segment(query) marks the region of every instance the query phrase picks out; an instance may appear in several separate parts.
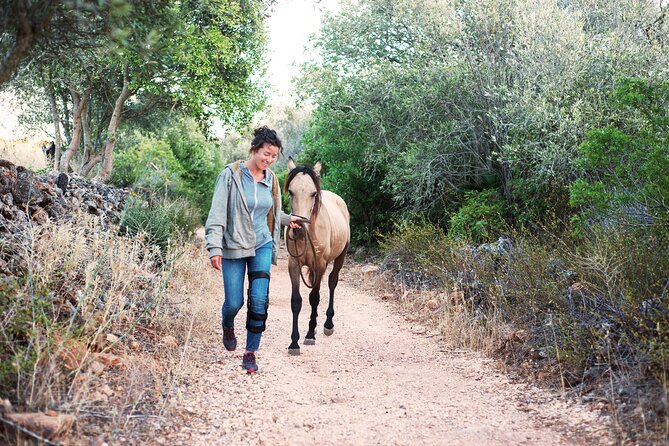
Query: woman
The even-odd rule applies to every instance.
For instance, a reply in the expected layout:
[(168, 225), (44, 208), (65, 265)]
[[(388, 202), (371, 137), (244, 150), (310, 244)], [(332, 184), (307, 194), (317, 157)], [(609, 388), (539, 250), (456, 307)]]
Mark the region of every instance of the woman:
[(222, 308), (223, 344), (228, 351), (235, 351), (237, 344), (234, 329), (234, 320), (244, 302), (243, 289), (246, 270), (249, 280), (246, 327), (247, 331), (246, 350), (243, 356), (242, 366), (249, 374), (258, 371), (256, 356), (262, 334), (266, 326), (270, 264), (276, 264), (281, 225), (298, 226), (299, 218), (281, 212), (281, 192), (276, 175), (268, 167), (275, 162), (282, 150), (282, 144), (275, 131), (266, 127), (260, 127), (254, 131), (248, 160), (230, 163), (218, 176), (211, 207), (206, 224), (206, 245), (212, 267), (222, 272), (224, 288), (224, 301)]

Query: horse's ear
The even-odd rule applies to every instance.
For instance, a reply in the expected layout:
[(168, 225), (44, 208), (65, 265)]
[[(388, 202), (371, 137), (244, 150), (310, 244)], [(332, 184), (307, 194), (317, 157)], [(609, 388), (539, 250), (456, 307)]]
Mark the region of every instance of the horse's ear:
[(322, 165), (320, 161), (317, 161), (313, 168), (314, 172), (319, 176), (321, 171)]
[(290, 158), (289, 156), (287, 164), (289, 171), (292, 171), (296, 166), (291, 156)]

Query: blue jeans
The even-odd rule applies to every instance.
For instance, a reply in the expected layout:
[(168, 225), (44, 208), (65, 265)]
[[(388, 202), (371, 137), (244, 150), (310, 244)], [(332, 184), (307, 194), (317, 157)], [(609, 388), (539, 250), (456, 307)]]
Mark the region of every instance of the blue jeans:
[[(224, 288), (224, 302), (222, 306), (222, 327), (234, 327), (234, 319), (244, 303), (244, 283), (247, 266), (249, 272), (264, 271), (269, 273), (271, 264), (273, 242), (270, 241), (256, 250), (255, 256), (238, 259), (222, 259), (222, 272)], [(268, 297), (269, 278), (257, 278), (250, 283), (251, 304), (254, 313), (265, 314)], [(258, 351), (262, 333), (247, 332), (246, 351)], [(251, 319), (250, 323), (251, 327), (262, 327), (262, 321)]]

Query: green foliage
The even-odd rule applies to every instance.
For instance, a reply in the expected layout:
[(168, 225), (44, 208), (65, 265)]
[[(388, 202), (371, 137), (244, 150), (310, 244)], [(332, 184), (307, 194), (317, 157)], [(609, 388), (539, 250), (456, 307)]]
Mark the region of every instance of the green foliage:
[(191, 205), (199, 210), (200, 221), (204, 221), (208, 212), (213, 192), (213, 187), (216, 177), (223, 167), (218, 146), (205, 138), (193, 120), (184, 119), (173, 123), (173, 125), (161, 130), (162, 138), (143, 136), (139, 131), (126, 137), (135, 144), (120, 151), (116, 158), (115, 165), (111, 180), (113, 184), (123, 187), (131, 187), (149, 199), (165, 197), (172, 199), (180, 197), (189, 201)]
[(395, 280), (411, 287), (431, 287), (447, 285), (452, 278), (444, 272), (449, 269), (453, 262), (457, 262), (455, 254), (459, 244), (446, 237), (442, 229), (423, 219), (419, 219), (415, 221), (405, 220), (396, 224), (391, 232), (379, 238), (379, 248), (384, 258), (382, 268), (391, 272)]
[[(626, 112), (613, 104), (608, 95), (617, 77), (635, 75), (647, 80), (660, 79), (669, 60), (662, 46), (666, 41), (666, 26), (654, 20), (658, 11), (650, 4), (626, 0), (619, 2), (535, 2), (523, 0), (511, 4), (502, 0), (466, 1), (453, 3), (399, 0), (369, 0), (344, 5), (339, 14), (325, 18), (321, 34), (314, 42), (324, 59), (306, 67), (300, 90), (317, 104), (310, 136), (304, 140), (311, 161), (334, 147), (352, 157), (359, 176), (370, 179), (358, 197), (381, 194), (388, 198), (365, 203), (364, 211), (381, 215), (385, 221), (424, 213), (436, 222), (444, 207), (459, 208), (465, 190), (486, 188), (486, 177), (498, 178), (514, 224), (534, 229), (554, 217), (567, 222), (574, 211), (568, 205), (568, 186), (582, 174), (576, 160), (578, 146), (589, 129), (603, 127), (610, 120), (623, 119)], [(654, 23), (651, 40), (637, 37), (638, 23)]]
[(584, 175), (572, 183), (570, 191), (570, 202), (572, 206), (579, 207), (582, 211), (576, 221), (583, 222), (593, 219), (606, 224), (615, 221), (625, 224), (649, 226), (666, 221), (669, 211), (669, 136), (669, 82), (655, 84), (634, 78), (620, 79), (612, 99), (625, 118), (601, 128), (591, 130), (579, 148), (578, 165), (583, 169)]
[(283, 169), (279, 171), (274, 170), (275, 174), (277, 175), (277, 179), (282, 192), (281, 194), (282, 206), (282, 210), (287, 213), (290, 213), (290, 208), (291, 210), (288, 194), (283, 193), (284, 186), (288, 175), (288, 169)]
[[(357, 245), (368, 245), (374, 243), (374, 232), (383, 231), (391, 227), (390, 211), (393, 207), (390, 195), (384, 190), (380, 183), (384, 173), (379, 169), (372, 169), (365, 162), (365, 142), (353, 135), (347, 135), (344, 131), (349, 121), (344, 119), (327, 120), (327, 123), (317, 118), (305, 135), (304, 141), (306, 148), (298, 159), (298, 164), (313, 164), (318, 160), (323, 164), (322, 177), (322, 187), (340, 195), (348, 205), (351, 218), (352, 244)], [(320, 116), (318, 110), (315, 116)]]
[(166, 200), (149, 205), (142, 200), (130, 200), (123, 212), (119, 225), (119, 234), (133, 238), (138, 237), (149, 250), (158, 247), (163, 257), (167, 254), (170, 244), (194, 229), (199, 223), (199, 213), (190, 206), (188, 202), (181, 200), (170, 201)]
[(471, 323), (500, 323), (485, 320), (484, 309), (491, 308), (511, 326), (528, 330), (529, 338), (525, 347), (543, 352), (551, 361), (560, 363), (565, 385), (574, 386), (597, 376), (593, 371), (606, 364), (615, 376), (635, 373), (662, 383), (669, 364), (669, 302), (668, 295), (669, 242), (666, 238), (648, 237), (635, 231), (613, 230), (594, 230), (576, 245), (561, 238), (550, 228), (539, 237), (525, 232), (512, 234), (512, 242), (502, 247), (495, 243), (474, 248), (452, 240), (437, 227), (425, 221), (399, 223), (394, 232), (384, 237), (382, 242), (383, 268), (391, 277), (409, 287), (426, 287), (462, 290)]
[(116, 159), (116, 168), (112, 175), (111, 183), (123, 187), (128, 187), (132, 186), (140, 190), (148, 191), (159, 196), (174, 195), (182, 191), (184, 187), (181, 177), (184, 173), (184, 169), (173, 153), (167, 142), (143, 136), (137, 146), (120, 153)]
[(495, 189), (489, 189), (481, 191), (469, 191), (464, 194), (464, 203), (457, 212), (451, 216), (448, 235), (453, 238), (459, 238), (473, 241), (477, 243), (488, 242), (498, 238), (504, 232), (506, 225), (504, 218), (505, 212), (505, 202), (499, 192)]
[(206, 139), (194, 122), (186, 120), (167, 130), (164, 137), (171, 147), (172, 151), (182, 170), (180, 177), (183, 182), (185, 191), (183, 195), (196, 207), (200, 210), (200, 219), (203, 223), (209, 211), (215, 181), (224, 166), (220, 156), (220, 150), (217, 144)]
[[(106, 141), (117, 143), (116, 130), (130, 120), (150, 130), (154, 118), (162, 119), (178, 111), (196, 119), (202, 128), (210, 128), (213, 116), (225, 127), (239, 128), (247, 124), (264, 104), (262, 77), (265, 64), (266, 33), (264, 27), (263, 3), (258, 1), (236, 0), (214, 1), (138, 0), (134, 1), (97, 2), (82, 8), (74, 8), (72, 2), (56, 5), (57, 13), (53, 18), (69, 17), (67, 32), (57, 29), (58, 36), (69, 33), (70, 43), (38, 49), (30, 61), (30, 70), (22, 71), (14, 84), (28, 110), (30, 124), (41, 127), (57, 118), (64, 129), (66, 147), (77, 137), (75, 121), (76, 103), (87, 98), (85, 113), (87, 138), (80, 138), (78, 166), (71, 166), (81, 174), (88, 175), (93, 167), (103, 162), (99, 178), (106, 182), (113, 158), (102, 151)], [(68, 165), (72, 152), (67, 152)]]

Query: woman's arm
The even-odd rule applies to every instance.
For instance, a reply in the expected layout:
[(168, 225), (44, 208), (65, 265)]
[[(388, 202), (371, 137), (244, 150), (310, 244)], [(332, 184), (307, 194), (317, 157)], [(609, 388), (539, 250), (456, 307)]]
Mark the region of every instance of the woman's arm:
[(205, 226), (205, 246), (209, 253), (210, 258), (217, 256), (222, 256), (222, 250), (223, 234), (226, 228), (227, 216), (227, 210), (230, 190), (231, 176), (231, 170), (227, 168), (218, 176), (210, 210)]

